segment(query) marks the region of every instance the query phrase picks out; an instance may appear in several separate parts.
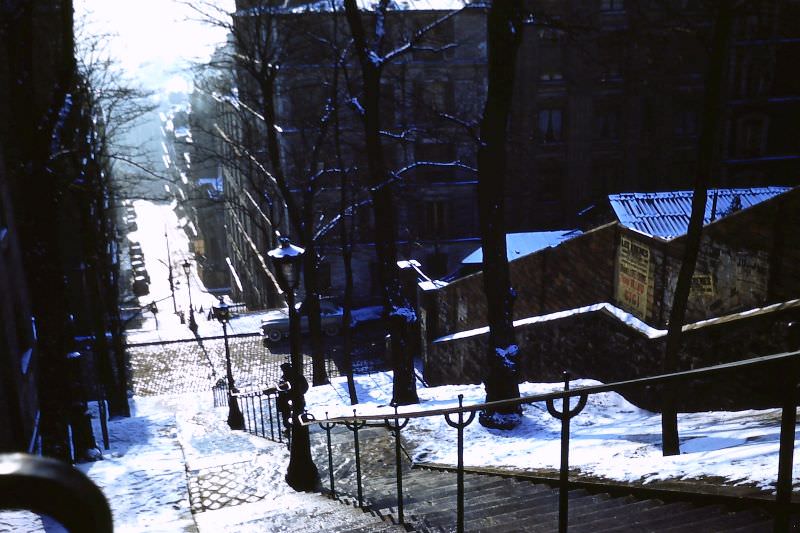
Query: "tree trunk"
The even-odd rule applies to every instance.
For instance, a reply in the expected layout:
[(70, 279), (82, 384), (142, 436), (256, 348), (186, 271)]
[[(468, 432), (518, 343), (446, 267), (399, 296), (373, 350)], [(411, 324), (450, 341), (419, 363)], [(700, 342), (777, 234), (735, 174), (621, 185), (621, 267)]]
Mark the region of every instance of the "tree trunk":
[[(503, 0), (493, 2), (488, 15), (488, 92), (481, 124), (480, 136), (481, 140), (478, 151), (478, 203), (483, 255), (483, 278), (489, 328), (489, 349), (485, 379), (486, 402), (519, 397), (517, 362), (517, 348), (513, 326), (513, 306), (515, 293), (511, 285), (507, 258), (504, 203), (505, 197), (507, 127), (514, 83), (517, 53), (522, 37), (522, 1)], [(482, 424), (490, 427), (513, 428), (521, 421), (519, 407), (484, 411), (479, 418)]]
[(345, 281), (343, 301), (342, 332), (342, 359), (341, 363), (347, 379), (348, 392), (351, 404), (356, 405), (358, 401), (354, 380), (352, 360), (353, 340), (352, 315), (354, 286), (353, 281), (352, 256), (352, 235), (349, 231), (346, 212), (349, 206), (349, 173), (345, 168), (341, 147), (341, 131), (339, 117), (339, 63), (337, 63), (333, 81), (333, 102), (334, 142), (336, 158), (340, 174), (340, 235)]
[(391, 360), (394, 373), (393, 388), (393, 402), (399, 405), (418, 403), (413, 364), (413, 354), (408, 349), (407, 343), (408, 323), (416, 320), (416, 316), (402, 293), (397, 263), (396, 240), (396, 219), (391, 184), (391, 177), (386, 167), (380, 133), (380, 121), (379, 108), (381, 65), (373, 60), (378, 50), (371, 50), (367, 44), (361, 18), (355, 0), (344, 0), (347, 18), (360, 62), (363, 84), (363, 117), (367, 160), (375, 224), (375, 243), (379, 278), (383, 288), (384, 314), (388, 321), (391, 343)]
[[(663, 372), (674, 372), (679, 370), (679, 353), (682, 343), (682, 328), (684, 323), (692, 279), (701, 242), (707, 193), (712, 177), (721, 124), (724, 81), (729, 58), (729, 37), (732, 25), (733, 7), (730, 2), (720, 1), (718, 7), (713, 31), (704, 98), (704, 112), (699, 147), (697, 171), (693, 196), (691, 217), (685, 241), (684, 255), (679, 273), (670, 314), (663, 364)], [(676, 392), (673, 387), (665, 386), (662, 395), (662, 450), (664, 455), (676, 455), (680, 453), (675, 400)]]

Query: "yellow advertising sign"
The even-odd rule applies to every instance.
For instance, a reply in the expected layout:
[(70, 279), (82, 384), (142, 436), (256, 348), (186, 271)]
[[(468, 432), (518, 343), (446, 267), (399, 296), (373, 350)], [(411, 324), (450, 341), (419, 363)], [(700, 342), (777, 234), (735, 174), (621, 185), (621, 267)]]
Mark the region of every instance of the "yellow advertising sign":
[(618, 258), (618, 273), (616, 291), (617, 302), (625, 309), (633, 313), (642, 319), (646, 319), (650, 263), (650, 250), (646, 246), (621, 236)]

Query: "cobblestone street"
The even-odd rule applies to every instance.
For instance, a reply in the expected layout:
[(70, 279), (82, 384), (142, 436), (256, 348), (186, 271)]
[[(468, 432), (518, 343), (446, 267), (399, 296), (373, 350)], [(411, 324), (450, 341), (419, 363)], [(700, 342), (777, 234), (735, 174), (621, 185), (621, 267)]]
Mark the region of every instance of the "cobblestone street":
[[(278, 471), (283, 472), (288, 452), (286, 445), (258, 439), (241, 432), (231, 432), (216, 410), (193, 413), (178, 424), (185, 440), (183, 451), (186, 463), (186, 485), (191, 512), (200, 531), (208, 518), (236, 507), (284, 498), (287, 490), (282, 479), (275, 479), (275, 464), (279, 464)], [(189, 331), (185, 340), (134, 344), (127, 346), (132, 393), (140, 397), (162, 396), (176, 398), (185, 393), (207, 393), (210, 401), (214, 384), (226, 376), (224, 338), (189, 338)], [(281, 375), (280, 365), (289, 359), (289, 342), (265, 343), (261, 334), (239, 335), (228, 338), (233, 375), (237, 388), (243, 391), (274, 385)], [(383, 336), (377, 330), (358, 334), (354, 348), (354, 368), (357, 373), (382, 369), (381, 349)], [(341, 337), (325, 337), (326, 368), (330, 377), (339, 376), (339, 370), (335, 362), (341, 359)], [(310, 347), (307, 341), (304, 345), (304, 370), (310, 383), (311, 377)], [(219, 453), (221, 447), (238, 453)], [(338, 509), (332, 502), (323, 505), (332, 505), (331, 510)]]
[[(217, 380), (225, 377), (225, 361), (224, 340), (220, 338), (204, 339), (187, 339), (183, 341), (173, 341), (155, 344), (130, 345), (128, 349), (132, 394), (139, 396), (209, 391)], [(270, 386), (280, 379), (280, 364), (289, 360), (289, 341), (265, 344), (261, 334), (229, 337), (232, 371), (236, 386), (241, 390)], [(356, 337), (354, 352), (354, 371), (358, 373), (382, 368), (382, 360), (379, 353), (381, 336), (376, 332), (369, 331)], [(337, 364), (341, 351), (341, 337), (325, 338), (326, 367), (330, 378), (340, 375)], [(305, 343), (304, 369), (307, 377), (311, 382), (311, 361), (308, 354), (309, 346)]]

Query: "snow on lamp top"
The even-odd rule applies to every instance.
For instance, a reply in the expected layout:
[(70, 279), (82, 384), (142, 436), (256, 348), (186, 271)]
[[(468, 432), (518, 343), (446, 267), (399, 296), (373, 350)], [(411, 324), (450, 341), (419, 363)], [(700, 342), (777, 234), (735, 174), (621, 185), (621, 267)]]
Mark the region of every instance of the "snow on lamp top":
[(292, 244), (287, 237), (279, 238), (280, 245), (266, 253), (272, 259), (276, 266), (279, 274), (279, 280), (283, 290), (293, 290), (296, 286), (299, 280), (300, 259), (304, 252), (304, 249)]
[(291, 243), (288, 237), (281, 237), (279, 240), (280, 246), (273, 249), (268, 252), (268, 256), (279, 261), (301, 256), (304, 252), (304, 249)]

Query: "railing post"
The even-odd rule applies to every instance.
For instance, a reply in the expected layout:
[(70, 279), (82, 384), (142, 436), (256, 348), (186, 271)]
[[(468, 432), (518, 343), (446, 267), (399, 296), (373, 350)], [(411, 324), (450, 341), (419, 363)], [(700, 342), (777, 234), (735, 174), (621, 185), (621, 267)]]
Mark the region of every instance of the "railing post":
[[(245, 395), (241, 396), (243, 405), (244, 404), (246, 416), (245, 432), (246, 431), (250, 433), (253, 433), (252, 429), (251, 414), (250, 409), (249, 396)], [(233, 400), (239, 402), (239, 397), (237, 396), (233, 396)]]
[(398, 520), (400, 524), (404, 524), (404, 504), (402, 487), (403, 486), (401, 450), (400, 431), (408, 424), (409, 420), (407, 417), (402, 423), (399, 422), (398, 413), (398, 404), (392, 403), (395, 412), (394, 419), (394, 423), (390, 423), (389, 419), (385, 419), (386, 426), (393, 432), (395, 439), (396, 480), (397, 487), (398, 515)]
[(251, 393), (247, 396), (249, 407), (252, 411), (253, 425), (253, 430), (251, 433), (258, 436), (258, 417), (256, 416), (255, 401), (255, 393)]
[(449, 414), (445, 414), (445, 419), (448, 425), (457, 429), (457, 532), (463, 533), (464, 529), (464, 479), (463, 448), (464, 444), (463, 439), (463, 430), (475, 419), (475, 411), (471, 411), (469, 416), (466, 421), (464, 420), (463, 401), (463, 394), (459, 394), (458, 399), (459, 403), (458, 420), (456, 423), (450, 419)]
[(562, 412), (556, 411), (553, 399), (546, 400), (548, 412), (554, 417), (561, 421), (561, 458), (559, 482), (559, 533), (566, 533), (568, 528), (569, 459), (570, 420), (582, 411), (586, 404), (588, 396), (583, 393), (579, 398), (579, 402), (574, 408), (570, 409), (569, 383), (570, 379), (570, 374), (566, 371), (562, 373), (564, 380), (564, 393), (562, 397)]
[[(267, 396), (268, 416), (270, 423), (271, 440), (275, 441), (274, 423), (273, 419), (272, 402), (272, 394), (268, 393)], [(278, 442), (281, 442), (280, 429), (279, 425), (279, 435)]]
[(354, 435), (354, 445), (357, 482), (357, 491), (359, 507), (363, 507), (363, 494), (361, 473), (360, 452), (358, 433), (360, 428), (365, 426), (366, 421), (358, 422), (356, 416), (356, 411), (354, 408), (353, 413), (353, 424), (345, 423), (346, 427), (352, 431)]
[(266, 438), (265, 424), (264, 420), (263, 399), (263, 392), (259, 391), (258, 395), (259, 402), (258, 400), (260, 420), (261, 418), (262, 437)]
[[(328, 457), (329, 478), (331, 495), (335, 498), (336, 494), (335, 489), (332, 454), (331, 431), (335, 424), (333, 423), (320, 423), (319, 426), (326, 431), (326, 437)], [(326, 411), (325, 417), (327, 420), (328, 414)]]
[(790, 505), (792, 496), (793, 460), (796, 430), (796, 413), (798, 401), (797, 378), (797, 364), (789, 363), (787, 371), (781, 418), (778, 474), (776, 490), (777, 515), (774, 524), (774, 532), (785, 532), (789, 530), (790, 512)]

